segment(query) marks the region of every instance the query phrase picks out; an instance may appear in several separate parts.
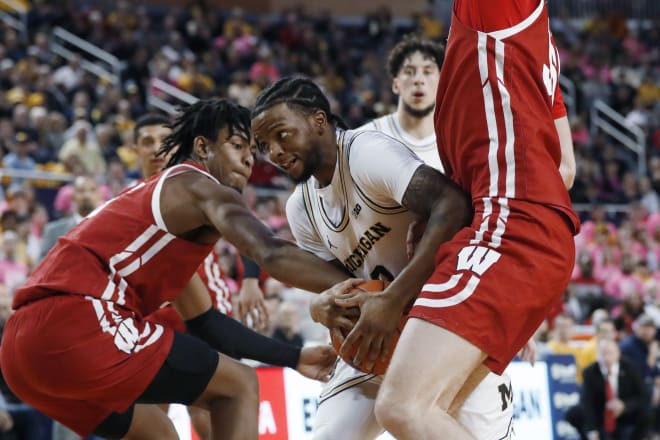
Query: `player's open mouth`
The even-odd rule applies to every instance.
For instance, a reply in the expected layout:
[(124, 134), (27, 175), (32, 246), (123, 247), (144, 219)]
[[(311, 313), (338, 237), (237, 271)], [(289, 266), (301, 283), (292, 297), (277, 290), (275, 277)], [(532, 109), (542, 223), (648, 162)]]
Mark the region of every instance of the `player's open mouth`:
[(414, 94), (413, 92), (413, 97), (418, 98), (422, 98), (426, 95), (425, 94), (424, 92), (415, 92)]
[(297, 161), (298, 160), (294, 157), (287, 161), (283, 162), (280, 163), (280, 167), (287, 171), (293, 167)]

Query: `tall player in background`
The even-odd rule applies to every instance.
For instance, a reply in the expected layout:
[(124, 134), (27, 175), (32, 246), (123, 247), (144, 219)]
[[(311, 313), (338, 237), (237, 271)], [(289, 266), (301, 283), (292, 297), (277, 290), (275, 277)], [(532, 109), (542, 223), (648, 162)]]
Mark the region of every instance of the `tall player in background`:
[(414, 35), (408, 35), (391, 49), (387, 62), (387, 69), (392, 81), (392, 91), (399, 97), (396, 111), (392, 113), (373, 120), (358, 128), (362, 130), (375, 130), (380, 131), (402, 142), (428, 165), (442, 172), (443, 168), (438, 154), (433, 120), (438, 80), (444, 56), (444, 51), (440, 44)]
[[(270, 154), (270, 159), (284, 169), (299, 184), (287, 203), (287, 216), (298, 245), (328, 261), (341, 265), (358, 277), (395, 279), (409, 265), (405, 247), (408, 226), (417, 216), (447, 219), (430, 225), (428, 238), (438, 242), (468, 222), (471, 214), (466, 208), (464, 196), (437, 171), (425, 165), (400, 142), (379, 132), (341, 129), (340, 121), (330, 113), (328, 101), (317, 86), (306, 78), (294, 77), (280, 80), (260, 95), (253, 113), (254, 139)], [(373, 439), (383, 432), (374, 415), (375, 400), (382, 377), (360, 372), (340, 360), (329, 383), (324, 387), (315, 419), (313, 436), (315, 440), (347, 439), (362, 440)], [(509, 433), (512, 414), (508, 380), (497, 376), (493, 383), (482, 383), (471, 396), (489, 416), (481, 419), (467, 416), (464, 420), (480, 439), (502, 439)], [(399, 61), (410, 69), (430, 58), (433, 68), (427, 68), (432, 80), (437, 81), (441, 54), (440, 47), (410, 39), (398, 48), (410, 52)], [(331, 295), (320, 295), (313, 300), (311, 311), (314, 319), (332, 328), (337, 320), (343, 319)], [(414, 270), (424, 263), (414, 259), (408, 267)], [(427, 239), (421, 246), (438, 246)], [(425, 76), (423, 68), (417, 75)], [(506, 388), (502, 395), (498, 387)]]
[[(543, 0), (508, 1), (456, 0), (443, 70), (438, 88), (435, 122), (439, 150), (446, 174), (470, 195), (475, 216), (472, 223), (437, 250), (436, 267), (413, 305), (378, 397), (376, 407), (377, 418), (387, 430), (400, 439), (474, 438), (454, 417), (462, 399), (489, 371), (501, 374), (518, 350), (524, 345), (567, 287), (574, 261), (573, 235), (579, 228), (579, 220), (572, 210), (566, 187), (570, 182), (559, 173), (563, 152), (555, 120), (566, 116), (557, 93), (559, 62)], [(393, 306), (391, 302), (368, 299), (361, 300), (361, 318), (343, 344), (357, 343), (367, 359), (380, 354), (390, 341), (381, 335), (393, 332), (398, 319), (382, 305)], [(396, 292), (394, 282), (383, 296)], [(342, 304), (355, 305), (352, 299)]]
[[(85, 436), (93, 432), (104, 437), (139, 439), (177, 439), (172, 423), (154, 403), (188, 403), (210, 410), (214, 439), (256, 439), (258, 435), (258, 384), (254, 370), (216, 351), (278, 365), (293, 367), (305, 375), (320, 378), (329, 372), (335, 360), (334, 351), (328, 347), (297, 348), (259, 335), (212, 308), (208, 293), (195, 271), (222, 235), (275, 276), (298, 287), (318, 291), (329, 281), (338, 282), (346, 277), (342, 271), (274, 236), (246, 207), (240, 195), (251, 173), (254, 157), (249, 128), (249, 110), (223, 100), (209, 99), (187, 107), (175, 121), (171, 135), (163, 141), (163, 155), (173, 151), (168, 169), (124, 192), (96, 210), (60, 240), (14, 296), (14, 312), (5, 325), (0, 353), (5, 381), (20, 399)], [(168, 300), (175, 304), (190, 334), (178, 333), (170, 323), (154, 319), (154, 312)]]

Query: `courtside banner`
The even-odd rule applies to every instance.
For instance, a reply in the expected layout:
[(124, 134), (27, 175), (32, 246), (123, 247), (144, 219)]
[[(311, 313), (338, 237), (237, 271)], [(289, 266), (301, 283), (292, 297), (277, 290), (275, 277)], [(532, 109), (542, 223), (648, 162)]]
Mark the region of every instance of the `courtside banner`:
[(546, 358), (546, 363), (548, 367), (548, 376), (554, 435), (556, 440), (580, 440), (580, 436), (576, 429), (565, 420), (565, 415), (568, 409), (579, 404), (580, 393), (576, 377), (577, 369), (574, 357), (571, 355), (548, 355)]
[(291, 392), (285, 387), (284, 374), (285, 369), (275, 367), (271, 368), (258, 368), (257, 373), (259, 381), (260, 400), (259, 415), (259, 440), (287, 440), (291, 438), (300, 438), (290, 436), (287, 409), (287, 396)]
[[(514, 413), (514, 439), (555, 440), (573, 440), (573, 429), (561, 420), (568, 405), (574, 402), (576, 386), (573, 381), (575, 371), (564, 357), (549, 358), (549, 362), (537, 362), (533, 367), (527, 362), (512, 362), (506, 370), (512, 381)], [(260, 389), (259, 440), (311, 440), (311, 430), (318, 403), (318, 397), (322, 386), (320, 382), (305, 378), (293, 370), (276, 367), (257, 368)], [(170, 410), (170, 417), (174, 420), (181, 439), (199, 440), (197, 436), (191, 432), (190, 421), (184, 406), (173, 405)]]
[(312, 424), (318, 405), (318, 399), (322, 386), (321, 382), (308, 379), (293, 370), (286, 368), (282, 370), (284, 377), (284, 381), (286, 392), (286, 410), (288, 425), (289, 439), (296, 439), (304, 440), (312, 438)]
[(513, 394), (514, 415), (513, 430), (515, 439), (553, 440), (553, 435), (547, 365), (543, 362), (536, 362), (533, 367), (527, 362), (513, 362), (505, 369), (511, 379)]

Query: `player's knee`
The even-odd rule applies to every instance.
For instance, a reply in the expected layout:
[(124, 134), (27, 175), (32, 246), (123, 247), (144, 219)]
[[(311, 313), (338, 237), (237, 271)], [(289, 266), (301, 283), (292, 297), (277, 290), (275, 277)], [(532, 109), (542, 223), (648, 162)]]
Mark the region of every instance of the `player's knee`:
[(241, 370), (239, 378), (240, 393), (238, 395), (239, 398), (253, 402), (258, 402), (259, 398), (259, 384), (257, 375), (255, 369), (246, 365), (241, 365)]
[(387, 431), (395, 435), (405, 423), (413, 420), (417, 411), (411, 402), (406, 402), (402, 395), (390, 392), (381, 392), (376, 400), (374, 411), (379, 424)]
[(211, 426), (210, 413), (204, 409), (193, 407), (189, 407), (188, 410), (191, 421), (191, 423), (198, 435), (201, 440), (207, 440), (211, 438)]
[(258, 401), (259, 399), (259, 383), (257, 374), (255, 369), (251, 368), (246, 374), (246, 380), (245, 387), (251, 399)]

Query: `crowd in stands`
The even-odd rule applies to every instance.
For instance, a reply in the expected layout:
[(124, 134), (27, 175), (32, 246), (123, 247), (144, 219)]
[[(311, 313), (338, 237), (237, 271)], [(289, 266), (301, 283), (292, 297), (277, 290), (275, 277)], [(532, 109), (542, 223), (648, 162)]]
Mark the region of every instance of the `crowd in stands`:
[[(154, 82), (156, 78), (198, 97), (224, 96), (250, 107), (261, 89), (285, 74), (303, 73), (322, 85), (334, 108), (353, 127), (394, 110), (397, 102), (384, 66), (386, 54), (401, 35), (417, 31), (441, 43), (446, 36), (447, 25), (426, 14), (396, 20), (385, 6), (364, 17), (347, 19), (333, 16), (330, 12), (310, 14), (301, 6), (273, 15), (251, 15), (238, 8), (230, 10), (208, 9), (201, 2), (178, 8), (145, 7), (122, 1), (105, 10), (88, 2), (35, 0), (27, 14), (25, 34), (0, 21), (0, 157), (3, 169), (96, 176), (106, 200), (119, 193), (139, 176), (137, 158), (132, 146), (134, 121), (149, 110), (147, 96), (170, 99)], [(550, 341), (544, 349), (574, 354), (581, 370), (597, 359), (595, 343), (574, 340), (573, 325), (594, 326), (589, 334), (598, 337), (602, 321), (614, 323), (607, 339), (619, 340), (625, 357), (628, 338), (642, 338), (648, 352), (638, 367), (648, 386), (650, 402), (657, 406), (660, 399), (660, 374), (656, 364), (658, 349), (656, 334), (639, 336), (639, 327), (660, 325), (660, 90), (660, 20), (629, 22), (622, 16), (604, 14), (586, 19), (552, 18), (552, 26), (560, 51), (562, 74), (576, 85), (576, 113), (570, 116), (578, 171), (571, 195), (573, 202), (591, 207), (580, 213), (584, 223), (578, 236), (575, 271), (564, 301), (548, 321)], [(3, 178), (0, 190), (0, 305), (38, 263), (41, 233), (47, 221), (73, 213), (70, 184), (19, 177)], [(269, 335), (298, 343), (326, 338), (326, 333), (310, 321), (305, 310), (309, 297), (268, 278), (262, 284), (271, 317)], [(257, 215), (281, 235), (291, 237), (282, 208), (292, 184), (266, 160), (259, 160), (245, 198)], [(82, 67), (87, 55), (75, 53), (67, 60), (54, 54), (50, 47), (51, 31), (58, 25), (119, 58), (123, 65), (118, 82), (92, 74)], [(640, 174), (636, 155), (607, 134), (590, 128), (590, 109), (597, 98), (605, 102), (646, 135), (647, 174)], [(228, 284), (236, 293), (240, 282), (240, 262), (231, 246), (221, 243), (219, 248)], [(0, 432), (5, 428), (0, 403)]]

